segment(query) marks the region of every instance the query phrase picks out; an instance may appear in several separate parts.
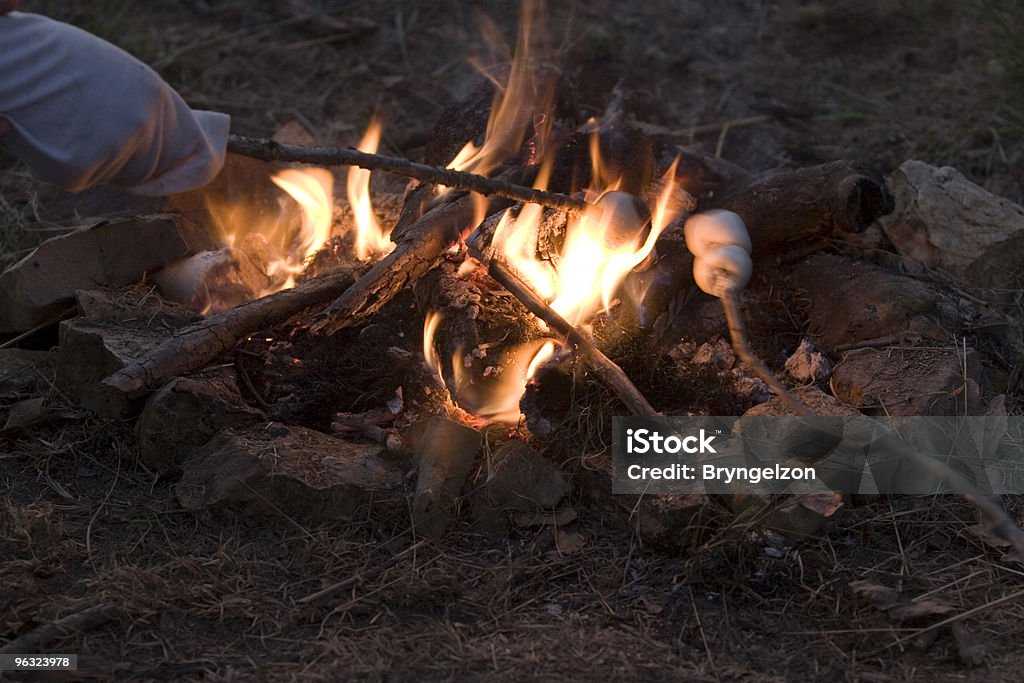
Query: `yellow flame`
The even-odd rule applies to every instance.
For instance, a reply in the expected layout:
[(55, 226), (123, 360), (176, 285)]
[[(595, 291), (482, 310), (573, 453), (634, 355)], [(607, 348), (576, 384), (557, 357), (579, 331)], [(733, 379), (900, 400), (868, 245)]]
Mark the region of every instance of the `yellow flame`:
[[(356, 225), (355, 250), (357, 258), (365, 260), (377, 255), (389, 253), (395, 246), (389, 239), (390, 230), (385, 231), (374, 213), (370, 193), (370, 185), (371, 171), (353, 166), (349, 169), (347, 184), (347, 196), (353, 212)], [(381, 124), (373, 118), (357, 148), (361, 151), (368, 153), (377, 153), (381, 134)]]
[[(569, 220), (562, 249), (554, 261), (542, 260), (537, 257), (537, 240), (542, 210), (534, 205), (527, 205), (514, 220), (507, 211), (499, 222), (493, 240), (507, 261), (553, 309), (575, 325), (586, 324), (598, 313), (611, 307), (622, 280), (650, 255), (661, 232), (679, 214), (669, 201), (675, 188), (675, 162), (665, 175), (664, 186), (653, 211), (650, 230), (644, 231), (643, 216), (631, 212), (628, 196), (610, 194), (618, 184), (618, 180), (600, 179), (600, 173), (594, 173), (598, 184), (591, 186), (590, 193), (599, 198), (580, 215)], [(536, 186), (543, 190), (543, 176)]]
[(426, 316), (424, 321), (423, 344), (423, 350), (424, 358), (428, 366), (443, 380), (442, 370), (435, 346), (435, 338), (437, 330), (442, 318), (440, 312), (434, 311), (429, 311)]
[(301, 206), (302, 218), (300, 230), (290, 249), (285, 253), (273, 255), (267, 265), (267, 274), (274, 277), (284, 274), (287, 278), (278, 289), (286, 289), (294, 286), (294, 276), (302, 271), (306, 260), (320, 249), (330, 236), (332, 223), (333, 176), (327, 169), (308, 168), (304, 169), (286, 169), (278, 172), (271, 177), (272, 181), (291, 196)]
[(518, 424), (521, 415), (519, 402), (535, 372), (554, 352), (554, 341), (539, 339), (518, 345), (503, 354), (499, 365), (494, 372), (481, 380), (476, 380), (467, 372), (462, 349), (456, 350), (452, 358), (452, 372), (454, 379), (454, 391), (449, 390), (454, 399), (461, 407), (489, 420), (509, 424)]
[(554, 98), (555, 79), (553, 70), (538, 69), (534, 61), (537, 52), (543, 48), (546, 40), (543, 30), (542, 3), (536, 0), (526, 0), (521, 5), (520, 22), (514, 56), (511, 62), (507, 81), (497, 85), (489, 116), (483, 145), (478, 148), (471, 142), (467, 143), (447, 166), (456, 170), (486, 174), (519, 153), (530, 132), (534, 133), (533, 144), (537, 149), (536, 160), (543, 156), (543, 149), (552, 125), (551, 111)]
[[(527, 384), (534, 376), (538, 368), (554, 354), (555, 346), (553, 340), (539, 339), (518, 345), (503, 354), (498, 365), (488, 370), (483, 378), (475, 378), (466, 370), (469, 363), (462, 349), (458, 349), (453, 353), (450, 366), (452, 381), (448, 386), (452, 400), (463, 408), (491, 421), (514, 424), (520, 420), (519, 401), (525, 391)], [(425, 319), (423, 337), (423, 352), (426, 363), (444, 383), (444, 372), (435, 345), (436, 335), (443, 316), (437, 311), (429, 311)]]

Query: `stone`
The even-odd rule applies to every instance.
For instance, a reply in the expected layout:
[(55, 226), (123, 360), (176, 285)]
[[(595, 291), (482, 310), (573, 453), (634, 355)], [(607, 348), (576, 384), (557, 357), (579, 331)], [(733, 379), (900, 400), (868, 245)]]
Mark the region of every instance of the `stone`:
[(508, 513), (521, 514), (521, 519), (551, 513), (571, 491), (571, 485), (568, 475), (534, 448), (519, 440), (511, 440), (495, 450), (480, 471), (471, 496), (474, 526), (486, 532), (499, 534), (507, 531)]
[(280, 516), (304, 524), (331, 522), (350, 518), (371, 505), (393, 505), (397, 511), (404, 505), (401, 472), (380, 458), (380, 447), (355, 444), (302, 427), (288, 427), (272, 423), (241, 429), (227, 429), (219, 432), (184, 463), (182, 478), (175, 486), (175, 493), (182, 507), (189, 511), (230, 512), (260, 516)]
[(117, 288), (142, 280), (146, 274), (157, 270), (189, 253), (189, 246), (179, 229), (175, 216), (160, 214), (123, 220), (104, 222), (47, 240), (20, 261), (7, 268), (0, 276), (0, 332), (22, 332), (69, 314), (76, 290), (100, 287)]
[(785, 370), (794, 380), (805, 383), (818, 382), (823, 382), (828, 380), (834, 367), (833, 361), (815, 348), (811, 339), (804, 338), (797, 350), (787, 360), (785, 364)]
[(418, 438), (414, 451), (414, 458), (418, 466), (417, 486), (413, 502), (412, 517), (417, 534), (436, 540), (442, 537), (452, 525), (456, 516), (456, 504), (466, 480), (476, 461), (476, 456), (482, 441), (482, 435), (476, 430), (445, 418), (435, 416), (426, 421)]
[(799, 265), (792, 273), (793, 284), (805, 293), (810, 302), (809, 327), (814, 338), (832, 350), (861, 342), (896, 338), (909, 335), (934, 339), (949, 339), (950, 331), (958, 328), (960, 315), (956, 305), (933, 286), (867, 262), (829, 254), (816, 254)]
[[(856, 416), (861, 415), (860, 411), (813, 386), (795, 387), (790, 391), (797, 399), (811, 410), (815, 415), (826, 416)], [(776, 396), (772, 396), (767, 402), (754, 406), (745, 412), (743, 416), (796, 416), (788, 405)]]
[(218, 313), (257, 298), (270, 289), (272, 282), (266, 273), (266, 260), (265, 249), (238, 249), (226, 247), (218, 250), (203, 251), (175, 262), (155, 274), (152, 279), (166, 299), (186, 306), (192, 310), (210, 314)]
[(103, 417), (122, 418), (135, 414), (142, 409), (142, 402), (100, 385), (103, 379), (121, 369), (171, 336), (174, 332), (198, 319), (195, 314), (175, 304), (171, 304), (152, 294), (150, 288), (133, 288), (116, 292), (97, 290), (77, 292), (78, 307), (86, 316), (63, 321), (59, 328), (59, 346), (56, 356), (55, 385), (71, 400)]
[(910, 347), (883, 349), (863, 348), (848, 353), (833, 371), (831, 387), (836, 397), (867, 415), (912, 416), (946, 416), (965, 415), (966, 394), (963, 390), (966, 381), (980, 382), (981, 369), (977, 355), (971, 350), (967, 350), (965, 359), (963, 349)]
[(896, 212), (879, 220), (888, 238), (903, 257), (917, 265), (944, 271), (963, 283), (989, 291), (990, 299), (1003, 300), (1019, 289), (1024, 267), (1024, 207), (992, 194), (964, 177), (959, 171), (950, 167), (936, 167), (917, 160), (911, 160), (903, 163), (888, 179), (896, 198)]
[(226, 428), (237, 428), (255, 424), (266, 419), (260, 411), (248, 406), (242, 399), (233, 373), (225, 368), (197, 375), (174, 379), (148, 398), (136, 426), (139, 442), (141, 461), (164, 476), (179, 472), (182, 464), (219, 431)]

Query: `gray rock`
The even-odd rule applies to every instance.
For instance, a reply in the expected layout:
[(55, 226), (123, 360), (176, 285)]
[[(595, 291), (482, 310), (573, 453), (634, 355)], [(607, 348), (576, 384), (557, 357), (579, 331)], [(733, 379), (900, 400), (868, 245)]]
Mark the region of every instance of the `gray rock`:
[(401, 489), (402, 473), (381, 459), (379, 447), (354, 444), (309, 429), (271, 424), (240, 430), (222, 430), (203, 446), (183, 466), (182, 480), (175, 486), (176, 497), (184, 508), (191, 511), (228, 511), (257, 515), (283, 516), (304, 523), (329, 522), (351, 517), (371, 504), (405, 504)]
[(183, 462), (222, 429), (255, 424), (266, 419), (260, 411), (250, 407), (242, 400), (233, 373), (223, 369), (196, 376), (177, 378), (149, 397), (137, 424), (140, 448), (140, 459), (148, 466), (165, 475), (179, 471)]
[(69, 308), (77, 290), (105, 287), (116, 288), (139, 281), (149, 272), (155, 271), (187, 254), (190, 248), (178, 227), (175, 217), (170, 215), (154, 215), (96, 224), (46, 241), (21, 260), (7, 268), (0, 276), (0, 332), (19, 332), (29, 330), (60, 315)]

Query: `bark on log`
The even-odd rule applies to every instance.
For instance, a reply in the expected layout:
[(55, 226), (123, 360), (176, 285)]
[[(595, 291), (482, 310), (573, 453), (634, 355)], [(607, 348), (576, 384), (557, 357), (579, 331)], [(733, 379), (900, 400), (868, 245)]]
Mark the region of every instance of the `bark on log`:
[[(473, 221), (474, 211), (472, 195), (466, 195), (431, 210), (402, 233), (394, 250), (372, 268), (317, 317), (312, 326), (314, 332), (330, 335), (359, 323), (375, 313), (404, 288), (412, 284), (433, 267), (446, 247), (457, 240), (461, 231)], [(492, 200), (488, 207), (488, 214), (500, 210), (508, 203), (503, 200)]]
[(180, 330), (153, 350), (103, 381), (103, 385), (109, 389), (134, 396), (138, 396), (154, 390), (170, 380), (202, 367), (232, 347), (244, 337), (258, 330), (279, 324), (306, 308), (321, 305), (329, 301), (352, 284), (355, 278), (352, 272), (344, 271), (322, 277), (247, 303), (206, 319)]
[(882, 178), (876, 177), (849, 161), (836, 161), (825, 164), (793, 170), (772, 171), (752, 177), (745, 183), (727, 189), (698, 208), (702, 210), (717, 208), (733, 211), (742, 217), (750, 233), (755, 256), (788, 242), (836, 232), (861, 232), (879, 217), (894, 210), (894, 198)]

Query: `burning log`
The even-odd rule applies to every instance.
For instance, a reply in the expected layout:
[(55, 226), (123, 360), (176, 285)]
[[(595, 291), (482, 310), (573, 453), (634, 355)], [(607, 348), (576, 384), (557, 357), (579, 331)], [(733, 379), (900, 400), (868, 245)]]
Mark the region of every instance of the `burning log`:
[[(413, 283), (434, 266), (446, 247), (457, 240), (462, 229), (473, 221), (474, 210), (472, 195), (466, 195), (457, 199), (435, 207), (398, 236), (396, 248), (349, 288), (319, 316), (311, 329), (328, 335), (357, 324), (376, 312), (405, 287)], [(491, 211), (499, 210), (505, 203), (499, 200), (489, 207)]]
[(258, 330), (279, 324), (304, 309), (324, 304), (352, 284), (355, 275), (349, 271), (342, 271), (313, 280), (263, 298), (252, 301), (184, 328), (133, 363), (105, 379), (102, 385), (109, 390), (136, 396), (155, 390), (168, 381), (202, 367), (232, 347), (246, 336)]

